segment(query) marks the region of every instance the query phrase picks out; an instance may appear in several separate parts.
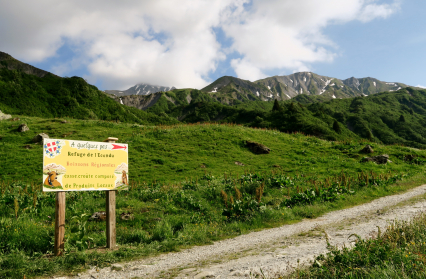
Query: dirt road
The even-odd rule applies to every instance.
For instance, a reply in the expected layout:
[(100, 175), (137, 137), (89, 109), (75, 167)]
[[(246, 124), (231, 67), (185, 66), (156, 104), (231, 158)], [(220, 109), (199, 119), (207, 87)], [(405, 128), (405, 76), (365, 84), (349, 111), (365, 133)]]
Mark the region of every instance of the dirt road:
[(304, 220), (299, 223), (242, 235), (235, 238), (216, 242), (212, 245), (196, 247), (179, 252), (166, 254), (137, 261), (129, 262), (98, 270), (94, 268), (75, 277), (53, 277), (57, 278), (109, 278), (113, 279), (124, 278), (232, 278), (249, 278), (260, 273), (260, 268), (267, 277), (272, 277), (292, 271), (298, 265), (306, 264), (318, 255), (327, 252), (324, 230), (328, 235), (331, 244), (339, 247), (352, 245), (356, 237), (348, 238), (352, 234), (357, 234), (363, 238), (377, 236), (378, 226), (384, 231), (389, 223), (395, 220), (408, 220), (420, 212), (426, 210), (426, 185), (422, 185), (402, 194), (380, 198), (369, 203), (347, 209), (332, 212), (315, 219)]

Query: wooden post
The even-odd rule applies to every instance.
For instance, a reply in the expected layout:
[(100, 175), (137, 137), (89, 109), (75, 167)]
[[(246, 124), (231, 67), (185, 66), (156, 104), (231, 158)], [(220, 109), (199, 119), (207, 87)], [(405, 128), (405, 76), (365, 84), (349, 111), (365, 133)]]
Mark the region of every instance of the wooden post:
[[(107, 242), (106, 247), (110, 249), (114, 249), (116, 246), (116, 192), (112, 190), (113, 191), (106, 191), (106, 236)], [(109, 137), (108, 139), (104, 140), (104, 142), (113, 143), (114, 143), (119, 139), (117, 138)]]
[(56, 192), (55, 216), (55, 235), (54, 254), (55, 256), (59, 256), (63, 254), (64, 246), (65, 223), (65, 193), (66, 192), (62, 191), (60, 192)]

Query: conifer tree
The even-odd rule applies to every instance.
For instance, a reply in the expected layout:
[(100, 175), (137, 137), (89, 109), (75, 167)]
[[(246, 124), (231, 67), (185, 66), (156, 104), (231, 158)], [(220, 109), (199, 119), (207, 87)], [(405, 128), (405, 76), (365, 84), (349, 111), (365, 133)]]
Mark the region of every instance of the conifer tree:
[(274, 100), (274, 104), (272, 110), (273, 111), (280, 111), (281, 109), (280, 105), (277, 99)]
[(340, 133), (341, 129), (339, 123), (338, 124), (337, 120), (334, 120), (333, 126), (333, 130), (337, 132), (338, 133)]

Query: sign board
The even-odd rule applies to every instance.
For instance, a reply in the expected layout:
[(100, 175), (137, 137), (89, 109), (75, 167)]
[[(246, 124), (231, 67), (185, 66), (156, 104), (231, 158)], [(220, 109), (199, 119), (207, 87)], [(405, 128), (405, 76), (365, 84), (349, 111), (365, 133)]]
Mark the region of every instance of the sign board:
[(128, 145), (115, 143), (83, 141), (54, 139), (44, 139), (43, 146), (43, 191), (81, 191), (104, 190), (117, 190), (128, 189)]

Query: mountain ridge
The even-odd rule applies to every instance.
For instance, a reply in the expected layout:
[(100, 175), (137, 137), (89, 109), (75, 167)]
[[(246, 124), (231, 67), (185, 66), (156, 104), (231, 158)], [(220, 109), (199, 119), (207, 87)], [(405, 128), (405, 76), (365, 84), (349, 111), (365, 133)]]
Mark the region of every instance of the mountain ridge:
[(169, 87), (163, 86), (153, 85), (146, 83), (139, 83), (134, 86), (129, 88), (130, 89), (122, 90), (104, 90), (105, 93), (117, 96), (138, 95), (147, 95), (159, 92), (169, 91), (177, 88), (173, 87)]

